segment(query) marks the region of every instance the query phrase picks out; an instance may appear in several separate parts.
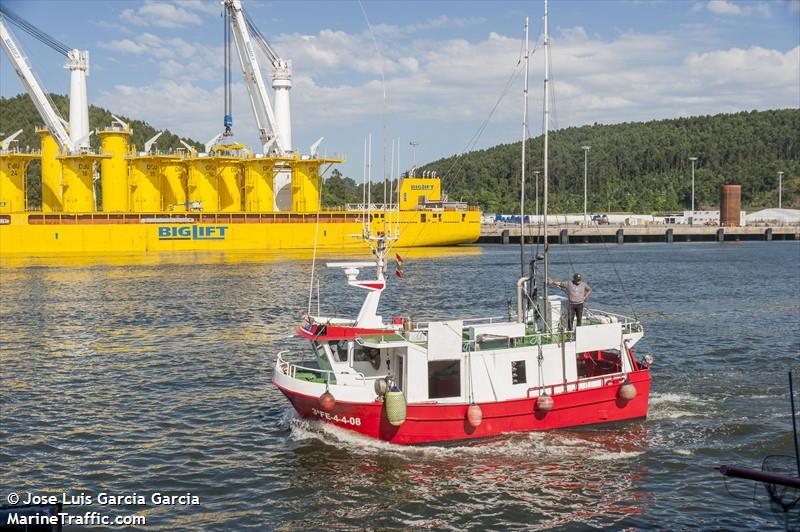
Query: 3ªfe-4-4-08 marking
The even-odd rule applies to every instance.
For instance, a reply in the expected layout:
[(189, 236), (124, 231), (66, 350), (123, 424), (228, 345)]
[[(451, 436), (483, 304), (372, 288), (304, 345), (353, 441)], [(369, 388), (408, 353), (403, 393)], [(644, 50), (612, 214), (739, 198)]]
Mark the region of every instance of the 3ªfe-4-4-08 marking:
[(361, 426), (361, 419), (358, 417), (349, 416), (344, 416), (332, 415), (326, 412), (317, 409), (312, 407), (312, 413), (315, 415), (325, 419), (339, 423), (357, 426)]

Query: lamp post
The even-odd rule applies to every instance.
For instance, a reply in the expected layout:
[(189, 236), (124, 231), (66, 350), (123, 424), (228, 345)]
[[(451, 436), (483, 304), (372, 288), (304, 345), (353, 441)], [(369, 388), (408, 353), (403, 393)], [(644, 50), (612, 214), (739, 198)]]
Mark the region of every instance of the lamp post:
[(779, 184), (779, 203), (778, 208), (782, 208), (782, 175), (784, 174), (783, 170), (778, 172)]
[(588, 171), (588, 153), (591, 146), (585, 145), (581, 147), (584, 151), (584, 225), (587, 225), (587, 203)]
[(419, 142), (413, 140), (409, 142), (409, 144), (412, 148), (412, 168), (416, 168), (416, 164), (415, 151), (416, 148), (419, 144)]
[(691, 161), (692, 167), (692, 174), (691, 197), (691, 217), (693, 223), (693, 219), (695, 210), (695, 163), (698, 158), (696, 157), (689, 157), (689, 161)]

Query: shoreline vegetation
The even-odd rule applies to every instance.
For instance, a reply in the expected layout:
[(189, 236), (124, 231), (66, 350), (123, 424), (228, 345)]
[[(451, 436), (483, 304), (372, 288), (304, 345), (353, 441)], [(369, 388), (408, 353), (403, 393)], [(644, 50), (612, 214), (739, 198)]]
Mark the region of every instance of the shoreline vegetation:
[[(550, 131), (550, 213), (582, 212), (584, 179), (584, 145), (591, 146), (588, 156), (588, 211), (593, 212), (631, 212), (646, 214), (690, 209), (691, 198), (691, 156), (698, 157), (695, 169), (695, 201), (697, 210), (718, 210), (721, 184), (742, 184), (742, 208), (749, 211), (778, 206), (778, 171), (783, 171), (782, 207), (800, 209), (800, 109), (780, 109), (606, 125), (596, 124)], [(485, 212), (518, 212), (520, 141), (443, 158), (420, 166), (415, 174), (420, 176), (426, 171), (435, 171), (451, 200), (462, 200), (479, 207)], [(23, 132), (18, 138), (20, 149), (39, 150), (40, 142), (35, 130), (42, 122), (30, 98), (25, 93), (9, 98), (0, 98), (0, 129), (6, 136), (21, 128)], [(326, 179), (322, 192), (322, 205), (331, 208), (362, 201), (361, 178), (348, 177), (335, 168)], [(542, 138), (537, 136), (527, 143), (526, 212), (535, 212), (535, 172), (541, 170)], [(40, 163), (33, 160), (28, 169), (28, 196), (31, 206), (39, 205), (41, 196)], [(159, 130), (145, 122), (121, 117), (132, 124), (133, 132), (131, 143), (139, 148)], [(94, 127), (112, 124), (112, 111), (90, 105), (89, 120)], [(166, 129), (158, 141), (158, 150), (165, 151), (181, 148), (180, 137)], [(64, 116), (68, 115), (68, 97), (52, 94), (55, 105)], [(202, 151), (202, 144), (190, 138), (182, 139)], [(92, 134), (90, 147), (99, 149), (99, 138)]]

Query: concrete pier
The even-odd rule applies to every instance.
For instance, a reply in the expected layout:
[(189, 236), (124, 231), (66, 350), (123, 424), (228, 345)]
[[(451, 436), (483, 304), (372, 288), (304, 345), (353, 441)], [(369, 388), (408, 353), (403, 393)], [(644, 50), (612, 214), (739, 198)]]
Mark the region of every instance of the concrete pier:
[[(568, 226), (548, 226), (548, 239), (551, 244), (599, 243), (603, 242), (621, 244), (626, 243), (649, 242), (671, 243), (676, 242), (707, 242), (800, 240), (800, 225), (771, 226), (759, 225), (740, 227), (726, 227), (691, 225), (651, 225), (642, 226), (620, 226), (616, 225), (584, 226), (580, 225)], [(504, 224), (483, 224), (478, 243), (520, 244), (520, 229), (518, 225)], [(543, 235), (538, 226), (525, 225), (525, 242), (543, 243)]]

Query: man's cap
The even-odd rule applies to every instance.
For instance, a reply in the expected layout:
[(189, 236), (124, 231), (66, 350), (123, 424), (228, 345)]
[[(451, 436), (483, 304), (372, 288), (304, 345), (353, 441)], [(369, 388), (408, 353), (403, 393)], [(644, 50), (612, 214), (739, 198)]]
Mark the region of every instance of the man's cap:
[(573, 280), (576, 281), (576, 282), (581, 280), (582, 278), (581, 274), (577, 273), (575, 273), (573, 277)]

